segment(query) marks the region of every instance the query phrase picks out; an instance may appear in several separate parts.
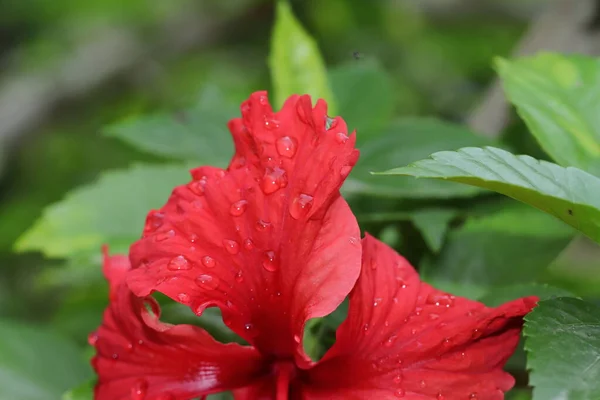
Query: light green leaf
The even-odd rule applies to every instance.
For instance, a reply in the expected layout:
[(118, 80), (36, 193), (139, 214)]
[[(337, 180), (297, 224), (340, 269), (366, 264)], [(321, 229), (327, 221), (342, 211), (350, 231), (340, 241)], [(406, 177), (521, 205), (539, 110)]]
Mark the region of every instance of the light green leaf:
[(226, 166), (233, 153), (233, 143), (226, 123), (240, 113), (235, 106), (225, 100), (219, 90), (209, 85), (203, 90), (198, 104), (186, 111), (177, 115), (165, 113), (130, 118), (109, 126), (105, 130), (106, 135), (117, 138), (140, 150), (160, 156), (174, 159), (194, 161), (199, 164), (212, 165), (222, 167)]
[(330, 70), (329, 76), (338, 107), (338, 112), (347, 123), (349, 131), (356, 130), (359, 144), (371, 139), (380, 134), (382, 129), (389, 124), (394, 112), (394, 102), (393, 81), (384, 69), (374, 60), (355, 60)]
[(498, 71), (503, 80), (506, 94), (544, 150), (560, 164), (564, 166), (574, 166), (600, 176), (600, 120), (598, 111), (600, 107), (600, 60), (577, 55), (564, 55), (543, 53), (536, 56), (512, 61), (500, 59), (496, 63)]
[(533, 283), (518, 283), (512, 285), (497, 287), (495, 287), (490, 290), (478, 300), (491, 307), (496, 307), (504, 303), (523, 297), (532, 296), (536, 296), (543, 300), (559, 297), (571, 297), (574, 295), (566, 290), (550, 286), (545, 284)]
[(93, 400), (94, 396), (94, 389), (95, 381), (89, 381), (69, 391), (62, 396), (62, 400)]
[(420, 178), (434, 178), (459, 182), (496, 191), (533, 206), (557, 217), (595, 240), (600, 242), (600, 179), (588, 173), (573, 167), (564, 168), (552, 163), (537, 160), (525, 155), (516, 156), (506, 151), (491, 147), (483, 148), (464, 148), (457, 151), (446, 151), (433, 154), (430, 159), (421, 160), (405, 167), (396, 168), (383, 173), (387, 175), (408, 175)]
[(575, 298), (560, 298), (540, 302), (533, 312), (525, 317), (525, 348), (528, 354), (527, 367), (531, 370), (529, 384), (534, 386), (534, 400), (596, 400), (600, 398), (600, 307)]
[(428, 259), (422, 267), (422, 272), (429, 280), (482, 286), (503, 285), (534, 281), (560, 253), (567, 246), (573, 235), (572, 229), (553, 218), (532, 208), (520, 205), (507, 208), (501, 211), (482, 218), (471, 218), (460, 228), (452, 231), (448, 236), (442, 251), (435, 261)]
[(419, 181), (408, 179), (401, 179), (385, 176), (374, 176), (370, 172), (386, 170), (400, 164), (407, 164), (428, 156), (434, 152), (445, 150), (452, 150), (466, 146), (482, 146), (494, 144), (491, 140), (474, 134), (465, 127), (430, 118), (403, 118), (393, 122), (374, 140), (366, 142), (361, 148), (361, 157), (343, 188), (344, 194), (366, 194), (390, 197), (409, 198), (435, 198), (466, 197), (473, 196), (481, 192), (479, 188), (468, 187), (449, 182)]
[(319, 98), (325, 99), (328, 103), (328, 113), (336, 116), (337, 109), (334, 103), (334, 98), (329, 84), (325, 65), (315, 41), (306, 31), (295, 17), (288, 2), (284, 0), (278, 0), (276, 8), (276, 20), (272, 37), (269, 59), (269, 65), (271, 72), (276, 105), (280, 107), (288, 96), (295, 94), (310, 94), (315, 102)]
[(441, 249), (448, 227), (449, 222), (458, 214), (457, 210), (439, 209), (425, 209), (413, 213), (412, 220), (417, 229), (421, 232), (426, 243), (431, 250), (436, 253)]
[(163, 205), (174, 187), (187, 181), (187, 172), (185, 167), (177, 166), (158, 166), (138, 165), (128, 170), (107, 172), (96, 182), (79, 188), (68, 194), (65, 199), (46, 208), (38, 221), (17, 240), (16, 251), (40, 251), (49, 257), (71, 257), (82, 253), (99, 255), (101, 244), (110, 244), (112, 252), (126, 252), (130, 244), (140, 237), (147, 212)]
[(68, 388), (91, 377), (91, 369), (84, 358), (74, 345), (52, 331), (38, 326), (31, 326), (14, 323), (6, 320), (0, 320), (0, 384), (0, 399), (39, 400), (58, 399)]

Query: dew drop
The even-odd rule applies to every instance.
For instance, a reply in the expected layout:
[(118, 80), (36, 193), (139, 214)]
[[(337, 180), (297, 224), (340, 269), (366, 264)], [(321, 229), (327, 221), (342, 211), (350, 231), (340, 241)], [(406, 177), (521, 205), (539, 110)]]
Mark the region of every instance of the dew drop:
[(313, 197), (309, 195), (302, 193), (295, 197), (291, 204), (289, 208), (290, 215), (295, 219), (298, 219), (306, 215), (312, 207)]
[(263, 193), (267, 195), (273, 193), (282, 188), (287, 186), (287, 177), (285, 172), (286, 171), (280, 168), (276, 167), (273, 169), (268, 168), (263, 177), (260, 184), (261, 189)]
[(478, 394), (475, 392), (474, 392), (469, 395), (469, 399), (474, 400), (478, 399)]
[(199, 196), (200, 196), (204, 195), (206, 183), (206, 179), (199, 179), (201, 180), (191, 182), (188, 187), (195, 194)]
[(243, 282), (244, 279), (242, 270), (240, 270), (236, 273), (235, 278), (235, 280), (239, 283)]
[(164, 219), (164, 214), (160, 212), (154, 211), (153, 211), (148, 214), (144, 228), (144, 232), (147, 233), (153, 232), (161, 226), (162, 226)]
[(352, 167), (347, 165), (345, 166), (343, 166), (340, 170), (340, 175), (342, 178), (346, 178), (350, 173), (352, 169)]
[(279, 128), (280, 125), (278, 121), (274, 119), (268, 118), (265, 117), (264, 123), (264, 127), (271, 130)]
[(363, 331), (366, 332), (368, 331), (370, 326), (368, 325), (370, 324), (366, 323), (363, 326)]
[(445, 400), (445, 396), (440, 392), (439, 392), (436, 397), (437, 400)]
[(386, 339), (383, 343), (384, 346), (386, 347), (390, 347), (394, 344), (397, 339), (397, 337), (396, 335), (392, 335)]
[(373, 303), (373, 307), (376, 307), (382, 303), (383, 299), (379, 297), (375, 298), (374, 297)]
[(177, 296), (178, 301), (183, 304), (187, 304), (189, 303), (191, 299), (189, 294), (182, 292), (183, 293), (179, 293)]
[(199, 236), (193, 233), (189, 235), (188, 239), (191, 243), (195, 243), (198, 240)]
[(216, 289), (219, 285), (219, 279), (210, 275), (206, 274), (202, 274), (197, 277), (195, 281), (197, 285), (203, 288), (207, 289), (212, 290)]
[(405, 397), (405, 390), (400, 388), (395, 390), (394, 395), (399, 398)]
[(179, 255), (170, 260), (170, 261), (167, 266), (168, 269), (172, 271), (186, 270), (190, 270), (192, 267), (190, 263), (188, 261), (183, 255)]
[(254, 247), (254, 245), (253, 241), (249, 238), (248, 238), (244, 240), (243, 245), (246, 250), (252, 250)]
[(263, 220), (258, 220), (255, 226), (256, 230), (260, 231), (264, 231), (271, 226), (270, 222), (267, 222)]
[(421, 389), (422, 388), (425, 388), (426, 386), (426, 382), (423, 380), (421, 380), (419, 385)]
[(342, 144), (346, 143), (349, 138), (346, 134), (342, 132), (338, 132), (335, 137), (336, 141), (341, 144)]
[(201, 261), (203, 265), (207, 268), (214, 268), (216, 265), (216, 261), (211, 257), (207, 255), (203, 257)]
[(230, 215), (235, 216), (241, 216), (246, 211), (248, 203), (247, 200), (240, 200), (233, 203), (230, 208)]
[(277, 151), (280, 155), (284, 157), (291, 158), (295, 155), (296, 151), (296, 144), (294, 139), (288, 136), (280, 137), (276, 142), (276, 147)]
[(264, 257), (262, 263), (264, 269), (270, 272), (274, 272), (277, 271), (278, 267), (276, 263), (276, 256), (274, 252), (272, 251), (267, 251), (264, 253)]
[(93, 332), (88, 335), (88, 344), (92, 346), (95, 346), (99, 338), (99, 336), (97, 332)]
[(138, 379), (134, 384), (131, 389), (131, 399), (134, 400), (144, 400), (147, 394), (148, 388), (148, 383), (147, 381), (143, 379)]
[(430, 304), (441, 307), (447, 307), (447, 308), (451, 307), (454, 303), (454, 296), (446, 294), (434, 293), (430, 293), (425, 301), (429, 304)]
[(393, 378), (393, 382), (396, 384), (400, 384), (402, 381), (402, 375), (399, 374), (397, 375)]
[(258, 333), (252, 323), (246, 323), (244, 326), (244, 330), (247, 336), (253, 337), (257, 336)]
[(157, 242), (161, 242), (166, 240), (175, 236), (175, 234), (174, 230), (168, 230), (170, 231), (162, 232), (158, 233), (155, 237), (155, 241)]
[(238, 254), (240, 250), (238, 242), (237, 242), (233, 240), (232, 240), (227, 239), (223, 240), (223, 245), (228, 253), (233, 255)]

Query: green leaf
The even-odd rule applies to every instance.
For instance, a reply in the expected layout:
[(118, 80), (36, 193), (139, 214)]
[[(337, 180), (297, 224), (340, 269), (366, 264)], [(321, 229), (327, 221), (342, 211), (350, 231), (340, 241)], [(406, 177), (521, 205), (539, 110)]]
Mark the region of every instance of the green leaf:
[(448, 235), (445, 246), (435, 261), (427, 260), (422, 267), (422, 273), (430, 280), (482, 286), (503, 285), (533, 281), (538, 277), (569, 243), (573, 234), (570, 228), (553, 218), (532, 208), (520, 205), (516, 207), (507, 207), (501, 211), (482, 218), (469, 219), (462, 227), (453, 231)]
[(203, 164), (225, 167), (233, 152), (233, 143), (227, 127), (227, 122), (239, 114), (239, 110), (224, 99), (218, 89), (211, 86), (204, 89), (197, 105), (182, 113), (176, 115), (167, 113), (129, 118), (107, 127), (104, 132), (108, 136), (115, 137), (140, 150), (163, 157), (180, 160), (188, 160)]
[(394, 112), (394, 102), (393, 81), (384, 69), (374, 60), (355, 61), (333, 68), (329, 74), (331, 84), (338, 106), (338, 113), (344, 118), (350, 131), (356, 130), (359, 143), (363, 143), (379, 134), (383, 128), (389, 124)]
[(449, 222), (458, 214), (457, 210), (439, 209), (425, 209), (413, 213), (412, 220), (417, 229), (420, 231), (428, 247), (435, 253), (439, 252), (442, 246), (448, 227)]
[(324, 98), (328, 103), (328, 114), (336, 115), (336, 108), (333, 95), (329, 84), (325, 65), (315, 41), (306, 31), (295, 17), (288, 2), (284, 0), (278, 0), (276, 8), (276, 20), (272, 37), (269, 59), (269, 65), (271, 72), (275, 97), (275, 102), (278, 107), (282, 105), (287, 97), (293, 94), (310, 94), (315, 102), (317, 98)]
[(562, 166), (574, 166), (600, 176), (600, 120), (597, 113), (600, 108), (600, 60), (576, 55), (564, 55), (544, 53), (536, 56), (512, 61), (500, 59), (496, 63), (498, 71), (503, 80), (506, 94), (544, 150)]
[(147, 212), (162, 205), (166, 200), (174, 187), (186, 181), (187, 173), (185, 166), (160, 166), (138, 165), (128, 170), (107, 172), (96, 182), (79, 188), (68, 194), (65, 199), (46, 208), (41, 218), (19, 238), (16, 244), (16, 251), (39, 251), (50, 257), (68, 257), (83, 253), (99, 255), (101, 244), (110, 244), (112, 252), (126, 252), (130, 244), (140, 237)]
[(524, 335), (526, 339), (525, 348), (528, 353), (527, 367), (531, 370), (529, 383), (534, 387), (534, 400), (596, 400), (600, 398), (600, 341), (600, 307), (575, 298), (560, 298), (558, 299), (542, 301), (525, 319)]
[(533, 206), (557, 217), (600, 243), (600, 179), (588, 173), (573, 167), (564, 168), (552, 163), (537, 160), (525, 155), (516, 156), (506, 151), (491, 147), (483, 148), (464, 148), (457, 151), (446, 151), (433, 154), (430, 159), (421, 160), (405, 167), (396, 168), (383, 173), (385, 175), (408, 175), (416, 177), (434, 178), (459, 182), (496, 191)]
[(93, 400), (94, 396), (94, 389), (95, 381), (91, 380), (93, 381), (86, 382), (69, 391), (62, 396), (62, 400)]
[(58, 399), (69, 388), (91, 377), (91, 369), (84, 358), (74, 345), (52, 331), (38, 326), (31, 326), (14, 323), (6, 320), (0, 320), (0, 386), (0, 399), (39, 400)]
[(450, 182), (424, 181), (419, 181), (408, 179), (399, 180), (389, 176), (374, 176), (370, 172), (386, 170), (400, 164), (409, 164), (440, 150), (452, 150), (466, 146), (482, 146), (494, 144), (491, 140), (474, 134), (465, 127), (430, 118), (404, 118), (392, 122), (377, 139), (365, 143), (361, 149), (361, 156), (350, 177), (343, 188), (345, 194), (365, 194), (392, 197), (409, 198), (434, 198), (467, 197), (481, 193), (480, 189), (458, 185)]
[(523, 297), (532, 296), (536, 296), (543, 300), (559, 297), (571, 297), (574, 295), (566, 290), (550, 286), (545, 284), (531, 283), (519, 283), (507, 286), (495, 287), (490, 290), (478, 300), (491, 307), (496, 307), (504, 303)]

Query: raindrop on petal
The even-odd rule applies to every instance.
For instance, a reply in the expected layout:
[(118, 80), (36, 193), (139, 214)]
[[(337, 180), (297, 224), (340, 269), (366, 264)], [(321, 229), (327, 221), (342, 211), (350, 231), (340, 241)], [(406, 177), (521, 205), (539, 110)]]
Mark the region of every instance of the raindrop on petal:
[(294, 139), (288, 136), (280, 137), (276, 142), (276, 147), (277, 151), (280, 155), (284, 157), (291, 158), (295, 155), (296, 151), (296, 144)]
[(342, 144), (346, 143), (349, 138), (346, 134), (342, 132), (338, 132), (335, 137), (336, 141), (341, 144)]
[(345, 166), (343, 166), (340, 170), (340, 175), (342, 178), (346, 178), (350, 173), (352, 169), (352, 167), (347, 165)]
[(195, 281), (198, 286), (206, 289), (213, 290), (217, 288), (218, 288), (219, 284), (220, 283), (218, 278), (207, 274), (202, 274), (197, 277)]
[(399, 398), (405, 397), (405, 390), (400, 388), (395, 390), (394, 395)]
[(175, 234), (174, 230), (168, 230), (170, 231), (162, 232), (158, 233), (155, 237), (155, 241), (160, 242), (164, 241), (175, 236)]
[(383, 345), (386, 347), (390, 347), (394, 344), (397, 339), (397, 336), (395, 335), (390, 335), (383, 343)]
[(216, 261), (211, 257), (207, 255), (203, 257), (201, 261), (203, 265), (207, 268), (214, 268), (216, 265)]
[(192, 267), (190, 263), (188, 261), (183, 255), (179, 255), (170, 260), (170, 261), (167, 266), (168, 269), (172, 271), (186, 270), (190, 270)]
[(178, 301), (183, 304), (188, 304), (191, 300), (191, 298), (189, 294), (182, 292), (181, 294), (180, 292), (177, 296)]
[(230, 210), (230, 214), (233, 216), (241, 216), (246, 211), (248, 203), (247, 200), (239, 200), (231, 205)]
[(136, 381), (131, 389), (131, 399), (134, 400), (144, 400), (146, 397), (148, 389), (148, 383), (145, 379), (140, 379)]
[(309, 195), (302, 193), (295, 197), (292, 202), (289, 208), (290, 215), (295, 219), (298, 219), (306, 215), (312, 207), (313, 197)]
[(252, 239), (248, 238), (246, 240), (245, 238), (243, 245), (246, 250), (251, 250), (255, 247), (254, 246)]
[(268, 195), (275, 192), (281, 188), (286, 187), (288, 182), (285, 170), (277, 167), (273, 169), (268, 168), (266, 172), (261, 181), (260, 187), (264, 194)]
[(276, 261), (276, 257), (275, 252), (271, 251), (267, 251), (264, 253), (264, 257), (262, 263), (264, 269), (270, 272), (274, 272), (277, 271), (278, 267)]
[(263, 220), (258, 220), (255, 226), (256, 230), (260, 231), (264, 231), (271, 226), (270, 222), (267, 222)]
[(235, 280), (240, 283), (243, 282), (244, 278), (243, 276), (243, 272), (244, 271), (240, 270), (236, 273), (235, 278)]
[(239, 250), (239, 245), (236, 241), (227, 239), (226, 239), (224, 240), (223, 241), (223, 245), (228, 253), (234, 255), (239, 253), (240, 249)]

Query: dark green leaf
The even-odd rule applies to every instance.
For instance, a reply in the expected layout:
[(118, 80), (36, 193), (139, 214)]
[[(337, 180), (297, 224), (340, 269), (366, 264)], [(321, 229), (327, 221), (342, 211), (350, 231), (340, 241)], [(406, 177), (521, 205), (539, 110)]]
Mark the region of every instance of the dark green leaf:
[(574, 295), (566, 290), (543, 284), (529, 283), (518, 283), (509, 286), (495, 287), (490, 290), (478, 300), (491, 307), (496, 307), (502, 304), (522, 297), (531, 296), (536, 296), (543, 300), (559, 297), (569, 297)]
[(42, 216), (16, 243), (16, 250), (21, 251), (40, 251), (49, 257), (67, 257), (82, 253), (99, 255), (101, 244), (109, 244), (113, 252), (127, 251), (129, 245), (140, 237), (147, 212), (162, 205), (168, 197), (173, 187), (186, 181), (187, 169), (180, 166), (150, 166), (138, 165), (128, 170), (105, 173), (97, 182), (77, 189), (67, 195), (65, 199), (46, 208)]
[(373, 176), (370, 172), (386, 170), (400, 164), (408, 164), (428, 156), (433, 152), (444, 150), (452, 150), (466, 146), (483, 146), (493, 144), (490, 140), (476, 135), (467, 129), (463, 127), (431, 118), (404, 118), (394, 122), (375, 140), (367, 142), (361, 149), (361, 156), (353, 172), (343, 188), (344, 192), (348, 194), (358, 193), (407, 198), (440, 198), (473, 196), (481, 191), (477, 188), (467, 187), (448, 182), (422, 181), (407, 179), (398, 180), (387, 176)]
[(379, 64), (372, 60), (355, 60), (351, 62), (335, 68), (329, 72), (329, 76), (338, 107), (338, 112), (347, 123), (349, 131), (357, 130), (357, 140), (362, 143), (380, 133), (382, 128), (388, 125), (393, 115), (394, 109), (394, 102), (393, 83), (391, 78)]
[(169, 158), (194, 161), (199, 164), (211, 165), (225, 167), (233, 152), (233, 143), (226, 123), (240, 113), (235, 107), (225, 100), (217, 88), (210, 86), (203, 90), (199, 103), (185, 112), (176, 115), (166, 113), (130, 118), (112, 125), (105, 129), (105, 134), (119, 139), (142, 151)]
[(271, 52), (269, 56), (269, 65), (271, 72), (276, 105), (281, 106), (287, 97), (293, 94), (310, 94), (315, 102), (317, 98), (324, 98), (328, 103), (329, 115), (336, 115), (336, 108), (327, 75), (325, 65), (315, 41), (306, 31), (292, 13), (291, 7), (286, 0), (278, 0), (276, 8), (276, 20), (271, 43)]
[(426, 243), (431, 250), (436, 253), (441, 249), (448, 227), (449, 222), (458, 214), (457, 210), (439, 209), (425, 209), (417, 211), (412, 214), (412, 221), (423, 236)]
[(546, 152), (563, 166), (574, 166), (600, 176), (600, 120), (597, 113), (600, 108), (600, 60), (577, 55), (564, 55), (543, 53), (532, 57), (511, 61), (501, 59), (497, 61), (497, 68), (504, 82), (504, 86), (508, 97), (515, 105), (518, 112)]
[(561, 222), (532, 208), (521, 206), (506, 209), (483, 218), (469, 220), (460, 228), (451, 232), (448, 236), (442, 251), (434, 263), (430, 260), (423, 265), (423, 274), (430, 280), (487, 286), (529, 282), (536, 279), (567, 245), (572, 237), (572, 230)]
[(563, 400), (596, 400), (600, 398), (600, 307), (575, 298), (560, 298), (541, 302), (526, 318), (524, 333), (526, 339), (525, 346), (528, 353), (527, 365), (530, 370), (530, 383), (534, 388), (534, 400), (558, 399)]
[(506, 151), (491, 147), (483, 148), (464, 148), (457, 151), (446, 151), (433, 154), (430, 159), (421, 160), (405, 167), (396, 168), (383, 173), (385, 175), (408, 175), (417, 177), (434, 178), (459, 182), (496, 191), (538, 208), (559, 218), (595, 240), (600, 242), (600, 179), (584, 171), (572, 167), (564, 168), (552, 163), (537, 160), (525, 155), (516, 156)]
[(67, 389), (91, 377), (91, 369), (84, 358), (73, 344), (51, 331), (41, 327), (23, 325), (0, 319), (0, 376), (0, 399), (39, 400), (58, 399)]

